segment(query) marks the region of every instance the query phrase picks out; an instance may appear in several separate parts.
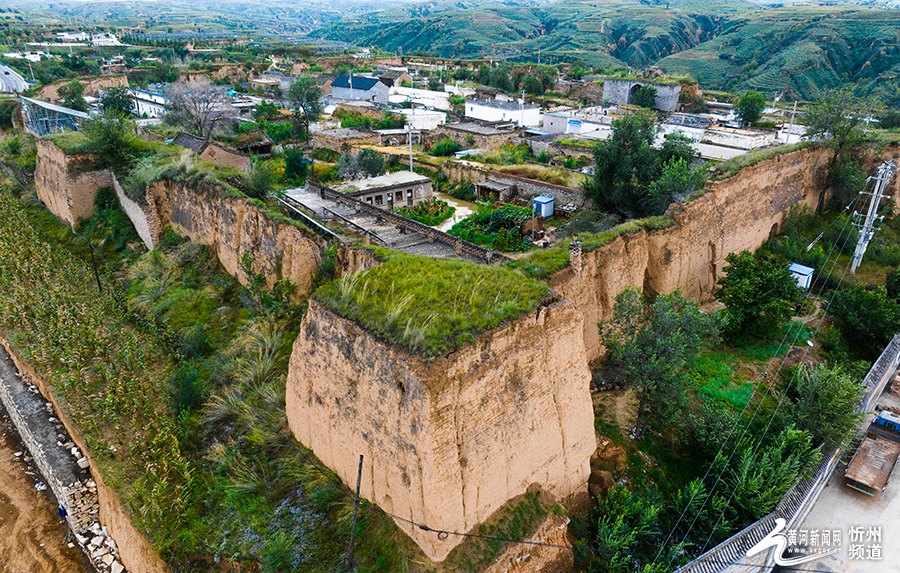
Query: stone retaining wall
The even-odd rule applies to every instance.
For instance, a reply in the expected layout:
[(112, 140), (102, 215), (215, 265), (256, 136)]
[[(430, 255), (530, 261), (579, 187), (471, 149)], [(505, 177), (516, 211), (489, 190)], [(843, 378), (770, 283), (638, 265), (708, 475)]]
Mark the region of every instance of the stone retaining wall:
[(117, 544), (100, 521), (100, 502), (97, 482), (92, 478), (91, 463), (70, 435), (52, 401), (45, 399), (40, 389), (26, 373), (27, 367), (5, 338), (0, 337), (0, 397), (25, 446), (60, 506), (66, 510), (66, 520), (78, 544), (99, 572), (121, 573), (125, 570), (120, 559)]

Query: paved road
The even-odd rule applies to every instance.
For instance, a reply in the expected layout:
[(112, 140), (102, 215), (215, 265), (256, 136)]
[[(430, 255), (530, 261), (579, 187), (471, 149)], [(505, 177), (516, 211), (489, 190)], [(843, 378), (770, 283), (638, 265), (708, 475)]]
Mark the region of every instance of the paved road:
[[(839, 573), (900, 573), (900, 474), (895, 474), (884, 492), (873, 498), (846, 486), (843, 476), (847, 464), (841, 463), (837, 468), (808, 516), (799, 530), (806, 530), (810, 533), (815, 530), (841, 530), (842, 538), (840, 552), (805, 564), (793, 570), (800, 571), (823, 571)], [(868, 548), (876, 544), (874, 540), (867, 539), (870, 527), (881, 528), (881, 559), (850, 559), (849, 545), (862, 545)], [(878, 400), (879, 404), (900, 407), (900, 398), (885, 392)], [(853, 527), (863, 527), (863, 541), (851, 543), (849, 530)], [(870, 413), (863, 427), (868, 429), (868, 424), (874, 416)]]

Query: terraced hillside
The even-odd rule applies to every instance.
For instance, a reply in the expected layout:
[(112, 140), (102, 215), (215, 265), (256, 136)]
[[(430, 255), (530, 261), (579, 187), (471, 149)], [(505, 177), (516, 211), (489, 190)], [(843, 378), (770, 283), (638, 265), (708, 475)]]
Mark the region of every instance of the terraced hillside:
[(702, 85), (733, 90), (758, 89), (766, 94), (783, 93), (789, 98), (811, 98), (818, 88), (858, 82), (868, 91), (875, 90), (896, 96), (897, 75), (900, 64), (900, 12), (850, 9), (796, 8), (767, 11), (734, 20), (721, 34), (693, 48), (661, 59), (658, 64), (667, 71), (694, 76)]
[(887, 103), (900, 104), (900, 10), (875, 10), (849, 4), (837, 7), (773, 7), (736, 0), (705, 2), (696, 0), (648, 1), (626, 0), (593, 0), (526, 2), (488, 0), (415, 4), (341, 20), (313, 33), (319, 37), (411, 53), (424, 52), (452, 58), (493, 57), (514, 61), (536, 61), (539, 54), (544, 64), (582, 59), (591, 66), (607, 68), (624, 67), (641, 68), (655, 64), (674, 74), (693, 76), (706, 88), (735, 90), (758, 89), (770, 96), (782, 92), (786, 98), (811, 99), (818, 89), (852, 83), (861, 91), (881, 94)]

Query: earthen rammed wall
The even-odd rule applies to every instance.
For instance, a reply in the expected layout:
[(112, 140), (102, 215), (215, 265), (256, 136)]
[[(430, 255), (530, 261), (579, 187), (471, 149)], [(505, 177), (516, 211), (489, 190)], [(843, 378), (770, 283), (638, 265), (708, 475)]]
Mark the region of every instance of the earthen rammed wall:
[(657, 230), (644, 230), (618, 238), (609, 244), (583, 255), (583, 270), (577, 274), (570, 268), (563, 269), (552, 278), (550, 285), (576, 307), (584, 318), (584, 342), (588, 358), (593, 361), (602, 355), (597, 322), (610, 316), (616, 295), (629, 285), (639, 286), (650, 296), (680, 288), (686, 296), (704, 302), (712, 301), (716, 282), (722, 274), (726, 256), (732, 252), (757, 249), (772, 233), (778, 232), (785, 213), (794, 205), (803, 204), (815, 208), (819, 198), (821, 170), (829, 158), (826, 150), (807, 148), (749, 166), (730, 178), (709, 183), (705, 194), (683, 206), (671, 207), (667, 215), (676, 221), (674, 226)]
[(240, 261), (246, 252), (254, 259), (252, 271), (265, 275), (269, 288), (277, 280), (288, 277), (297, 287), (296, 297), (302, 297), (310, 294), (313, 278), (321, 262), (319, 241), (290, 224), (274, 221), (266, 215), (263, 208), (250, 204), (245, 197), (229, 197), (223, 189), (215, 185), (194, 186), (172, 181), (158, 181), (147, 189), (147, 203), (137, 203), (126, 196), (121, 187), (108, 170), (81, 173), (77, 166), (89, 163), (90, 158), (67, 155), (51, 141), (38, 140), (38, 153), (35, 177), (37, 195), (50, 211), (73, 227), (79, 218), (91, 217), (97, 191), (100, 187), (111, 186), (115, 189), (123, 210), (131, 220), (145, 245), (151, 249), (158, 243), (161, 229), (168, 225), (193, 240), (211, 246), (225, 269), (245, 285), (248, 279), (240, 269)]
[[(294, 435), (348, 484), (355, 485), (359, 455), (364, 454), (362, 495), (392, 514), (440, 530), (468, 532), (508, 501), (534, 485), (560, 498), (585, 489), (590, 470), (588, 460), (596, 447), (589, 387), (590, 375), (583, 350), (581, 317), (569, 302), (550, 305), (480, 336), (474, 344), (428, 364), (399, 348), (387, 346), (352, 322), (337, 316), (312, 300), (294, 345), (287, 383), (287, 416)], [(456, 535), (444, 539), (396, 520), (432, 560), (442, 560), (462, 539)]]
[(91, 162), (89, 156), (68, 156), (51, 141), (37, 139), (37, 157), (35, 173), (36, 192), (40, 200), (58, 217), (73, 228), (79, 218), (87, 218), (91, 215), (98, 188), (112, 185), (111, 173), (107, 170), (80, 172), (80, 167)]
[(287, 278), (298, 287), (297, 296), (304, 296), (310, 293), (314, 276), (321, 262), (320, 247), (318, 242), (299, 229), (289, 224), (274, 221), (267, 216), (262, 208), (252, 205), (243, 197), (228, 197), (221, 188), (215, 186), (199, 189), (180, 182), (162, 181), (151, 185), (147, 191), (148, 201), (154, 206), (160, 221), (193, 240), (211, 246), (225, 269), (246, 285), (247, 278), (240, 269), (240, 262), (245, 253), (253, 258), (252, 272), (265, 275), (269, 286), (277, 280)]
[[(84, 95), (87, 96), (97, 97), (100, 92), (111, 87), (129, 87), (128, 78), (124, 75), (115, 75), (113, 76), (104, 76), (88, 78), (80, 78), (79, 80), (84, 86)], [(59, 99), (58, 88), (68, 84), (72, 80), (64, 80), (42, 87), (35, 96), (39, 99), (47, 99), (55, 103)]]

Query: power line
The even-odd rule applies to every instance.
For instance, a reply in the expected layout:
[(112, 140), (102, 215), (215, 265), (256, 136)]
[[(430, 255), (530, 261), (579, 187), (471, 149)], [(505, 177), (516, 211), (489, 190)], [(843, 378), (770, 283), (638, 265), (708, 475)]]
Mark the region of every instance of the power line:
[[(723, 441), (714, 459), (718, 459), (733, 435), (740, 423), (740, 421), (759, 389), (760, 384), (754, 385), (750, 396), (738, 415), (732, 425), (727, 437)], [(698, 489), (693, 492), (689, 501), (671, 529), (665, 541), (661, 546), (653, 562), (654, 565), (665, 549), (669, 541), (693, 503), (700, 490)], [(708, 500), (715, 488), (733, 456), (738, 446), (752, 423), (755, 413), (742, 433), (741, 439), (736, 442), (734, 450), (723, 468), (712, 489), (709, 491), (707, 499)], [(768, 376), (769, 371), (778, 357), (778, 353), (781, 349), (790, 334), (790, 328), (785, 333), (774, 354), (767, 365), (763, 375), (764, 378)], [(704, 501), (682, 540), (683, 543), (694, 525), (707, 501)], [(810, 245), (810, 247), (822, 237), (835, 223), (836, 219), (830, 222), (828, 227), (819, 234)], [(708, 467), (701, 480), (701, 483), (705, 483), (707, 478), (715, 465), (713, 462)], [(844, 209), (845, 212), (851, 208), (859, 198), (857, 195)], [(847, 226), (849, 219), (845, 221), (838, 238), (840, 238)], [(830, 258), (837, 241), (835, 241), (826, 259), (826, 264)], [(796, 342), (801, 331), (799, 328), (793, 342)], [(816, 298), (820, 295), (824, 286), (821, 286)], [(764, 400), (768, 393), (768, 384), (767, 389), (762, 399)], [(782, 367), (787, 358), (786, 356), (782, 361)], [(772, 378), (774, 379), (781, 367)]]
[[(722, 477), (727, 469), (739, 447), (746, 433), (756, 416), (762, 408), (763, 401), (768, 394), (771, 388), (767, 387), (766, 391), (758, 406), (742, 434), (741, 439), (737, 441), (733, 450), (718, 476), (715, 483), (710, 491), (710, 494), (704, 502), (700, 509), (702, 510), (709, 498), (712, 497), (712, 493), (720, 482)], [(782, 394), (782, 396), (772, 415), (767, 423), (766, 428), (760, 436), (760, 440), (755, 447), (751, 455), (755, 456), (757, 451), (773, 421), (777, 412), (785, 397), (796, 376), (796, 372), (795, 372), (788, 384), (788, 386)], [(733, 499), (738, 487), (736, 485), (731, 494), (728, 500), (722, 510), (700, 552), (703, 553), (714, 535), (716, 528), (723, 518), (728, 506)], [(829, 276), (832, 274), (840, 256), (840, 254), (849, 239), (850, 235), (848, 234), (840, 248), (829, 271)], [(829, 253), (829, 257), (826, 259), (825, 266), (830, 256), (833, 251), (834, 253), (834, 248), (847, 227), (847, 223), (850, 219), (847, 219), (844, 224), (837, 240), (832, 244), (832, 248)], [(826, 306), (826, 312), (837, 293), (837, 291), (846, 274), (846, 268), (838, 284), (838, 288), (834, 289), (834, 293)], [(691, 525), (682, 540), (684, 542), (699, 517), (700, 512), (699, 510)], [(772, 378), (774, 380), (783, 368), (787, 360), (787, 356), (786, 355), (779, 368), (775, 373)], [(821, 295), (825, 287), (825, 283), (823, 282), (820, 287), (817, 297)], [(823, 319), (819, 321), (813, 334), (817, 332), (822, 323)], [(803, 357), (805, 358), (809, 351), (808, 347), (804, 352)], [(800, 333), (798, 330), (798, 334), (794, 339), (795, 343)], [(852, 201), (845, 210), (850, 208), (853, 203)], [(669, 562), (668, 566), (671, 566), (674, 557)], [(741, 481), (745, 478), (742, 475)]]

